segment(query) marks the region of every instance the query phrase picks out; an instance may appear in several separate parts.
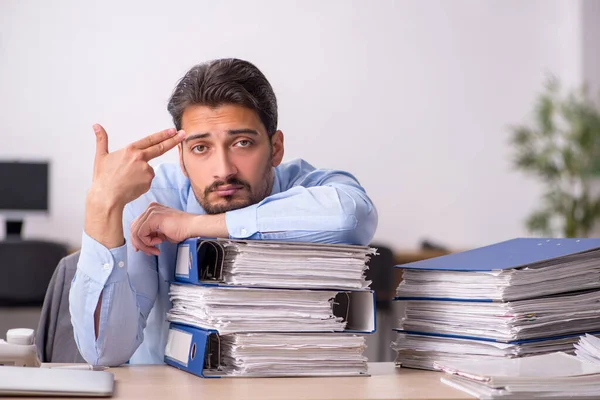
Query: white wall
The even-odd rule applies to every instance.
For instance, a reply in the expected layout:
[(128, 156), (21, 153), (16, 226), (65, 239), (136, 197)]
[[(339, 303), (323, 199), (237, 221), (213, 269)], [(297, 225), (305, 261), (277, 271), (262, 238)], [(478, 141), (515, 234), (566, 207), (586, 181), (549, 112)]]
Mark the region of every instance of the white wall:
[(583, 77), (591, 92), (598, 95), (597, 98), (600, 97), (600, 5), (600, 1), (596, 0), (586, 0), (581, 4), (582, 24), (582, 61)]
[[(522, 221), (536, 204), (539, 189), (536, 183), (511, 170), (508, 125), (526, 121), (546, 73), (553, 73), (573, 83), (581, 78), (580, 1), (558, 0), (364, 1), (210, 1), (206, 0), (148, 1), (1, 0), (0, 5), (0, 159), (51, 159), (52, 163), (52, 206), (50, 218), (28, 218), (24, 234), (29, 237), (53, 237), (78, 246), (83, 223), (84, 197), (90, 181), (94, 147), (93, 122), (102, 123), (108, 130), (112, 150), (171, 124), (165, 105), (175, 83), (189, 67), (206, 59), (233, 56), (248, 59), (260, 67), (273, 84), (280, 104), (280, 128), (286, 133), (286, 160), (301, 156), (316, 166), (349, 170), (357, 176), (377, 205), (380, 217), (377, 239), (399, 248), (414, 248), (420, 238), (429, 237), (455, 247), (470, 247), (526, 234)], [(164, 158), (177, 160), (174, 152)]]

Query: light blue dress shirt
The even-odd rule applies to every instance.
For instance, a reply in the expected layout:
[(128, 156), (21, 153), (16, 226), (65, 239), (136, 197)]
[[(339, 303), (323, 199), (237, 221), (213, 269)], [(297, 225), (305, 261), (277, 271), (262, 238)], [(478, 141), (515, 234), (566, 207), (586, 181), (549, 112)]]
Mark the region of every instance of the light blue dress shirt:
[[(176, 245), (168, 242), (160, 243), (160, 256), (150, 256), (135, 251), (128, 244), (131, 222), (153, 202), (194, 214), (206, 214), (194, 195), (189, 182), (177, 164), (162, 164), (155, 168), (155, 177), (148, 192), (124, 207), (123, 226), (126, 244), (118, 248), (108, 249), (84, 233), (78, 267), (70, 289), (70, 311), (76, 342), (84, 360), (94, 365), (116, 366), (125, 363), (163, 363), (168, 327), (166, 315), (171, 306), (168, 293), (170, 282), (173, 278), (176, 258)], [(294, 160), (274, 168), (274, 182), (271, 195), (257, 204), (226, 213), (226, 223), (231, 238), (353, 244), (366, 245), (371, 241), (377, 226), (377, 212), (372, 202), (354, 177), (346, 172), (316, 169), (303, 160)], [(94, 335), (94, 313), (102, 292), (102, 303), (98, 339)]]

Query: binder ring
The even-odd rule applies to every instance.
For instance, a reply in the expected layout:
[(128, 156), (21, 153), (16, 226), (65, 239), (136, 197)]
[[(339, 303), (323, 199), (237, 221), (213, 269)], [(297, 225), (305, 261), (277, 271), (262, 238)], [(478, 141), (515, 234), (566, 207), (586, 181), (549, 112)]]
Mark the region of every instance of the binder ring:
[(193, 361), (196, 355), (196, 343), (193, 343), (191, 347), (190, 353), (190, 357), (192, 361)]

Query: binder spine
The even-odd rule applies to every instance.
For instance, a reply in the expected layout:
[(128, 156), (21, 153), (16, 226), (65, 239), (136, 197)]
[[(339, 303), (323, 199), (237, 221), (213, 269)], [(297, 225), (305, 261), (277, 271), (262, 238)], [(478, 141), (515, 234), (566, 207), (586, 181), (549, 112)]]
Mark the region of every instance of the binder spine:
[(217, 371), (221, 370), (220, 343), (218, 332), (211, 330), (205, 330), (176, 323), (171, 323), (170, 325), (164, 361), (169, 365), (201, 377), (219, 377), (218, 374), (205, 374), (205, 371)]
[(200, 285), (213, 286), (223, 282), (222, 274), (225, 255), (225, 250), (221, 244), (217, 241), (211, 240), (203, 240), (196, 238), (186, 240), (178, 245), (176, 266), (174, 281), (177, 282), (188, 283)]

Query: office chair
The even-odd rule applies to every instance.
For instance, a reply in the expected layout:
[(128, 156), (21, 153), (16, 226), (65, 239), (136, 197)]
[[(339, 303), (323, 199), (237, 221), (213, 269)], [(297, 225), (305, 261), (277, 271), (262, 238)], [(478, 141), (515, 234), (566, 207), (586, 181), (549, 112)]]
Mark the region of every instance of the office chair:
[(0, 272), (1, 276), (0, 283), (0, 306), (6, 307), (25, 306), (41, 306), (44, 300), (46, 289), (57, 264), (64, 257), (69, 253), (66, 245), (49, 241), (35, 240), (7, 240), (0, 242)]
[(81, 363), (85, 362), (79, 351), (75, 342), (69, 307), (69, 294), (70, 286), (76, 271), (79, 257), (79, 251), (61, 259), (52, 276), (43, 304), (41, 315), (36, 333), (36, 344), (39, 358), (43, 362), (66, 363)]

